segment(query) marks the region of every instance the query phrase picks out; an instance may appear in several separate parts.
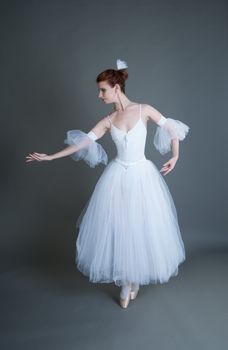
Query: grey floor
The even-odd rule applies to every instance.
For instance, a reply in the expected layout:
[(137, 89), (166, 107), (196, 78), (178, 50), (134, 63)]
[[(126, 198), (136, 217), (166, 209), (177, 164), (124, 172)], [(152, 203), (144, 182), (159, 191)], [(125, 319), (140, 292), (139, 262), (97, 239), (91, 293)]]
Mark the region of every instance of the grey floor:
[(74, 349), (121, 349), (130, 350), (143, 349), (195, 350), (199, 349), (216, 350), (228, 348), (228, 309), (227, 305), (228, 285), (228, 240), (225, 234), (214, 232), (185, 232), (183, 237), (186, 249), (186, 260), (180, 267), (178, 276), (171, 278), (167, 284), (142, 286), (136, 300), (132, 301), (127, 309), (120, 308), (118, 299), (119, 295), (119, 288), (113, 284), (92, 284), (75, 267), (73, 262), (71, 266), (26, 266), (0, 274), (1, 292), (1, 329), (0, 348), (5, 350), (12, 349), (70, 350)]

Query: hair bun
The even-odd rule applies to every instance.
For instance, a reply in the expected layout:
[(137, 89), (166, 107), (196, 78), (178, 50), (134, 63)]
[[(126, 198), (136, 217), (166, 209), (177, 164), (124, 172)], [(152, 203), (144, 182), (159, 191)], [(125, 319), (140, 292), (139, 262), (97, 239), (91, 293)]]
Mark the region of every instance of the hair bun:
[(128, 71), (127, 69), (128, 67), (126, 62), (119, 59), (118, 58), (116, 62), (117, 66), (117, 69), (107, 69), (99, 74), (96, 79), (97, 84), (98, 83), (102, 81), (107, 81), (110, 86), (114, 88), (115, 84), (119, 84), (122, 92), (125, 93), (125, 80), (129, 79), (128, 78)]
[(124, 80), (127, 80), (128, 78), (128, 72), (126, 68), (122, 68), (124, 69), (120, 69), (116, 71), (119, 72)]

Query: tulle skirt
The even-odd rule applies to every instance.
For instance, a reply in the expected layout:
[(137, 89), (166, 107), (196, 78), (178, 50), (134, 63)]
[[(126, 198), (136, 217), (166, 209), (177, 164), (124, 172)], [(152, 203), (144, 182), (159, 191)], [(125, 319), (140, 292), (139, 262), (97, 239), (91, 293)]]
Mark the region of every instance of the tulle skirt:
[(113, 282), (118, 286), (131, 282), (141, 285), (152, 283), (163, 283), (168, 281), (170, 277), (178, 275), (178, 265), (185, 260), (185, 250), (181, 235), (175, 206), (167, 185), (161, 174), (152, 161), (147, 159), (134, 165), (125, 167), (114, 159), (108, 163), (99, 179), (89, 200), (78, 218), (76, 226), (79, 230), (76, 242), (76, 255), (75, 260), (78, 270), (89, 278), (90, 282), (109, 283)]

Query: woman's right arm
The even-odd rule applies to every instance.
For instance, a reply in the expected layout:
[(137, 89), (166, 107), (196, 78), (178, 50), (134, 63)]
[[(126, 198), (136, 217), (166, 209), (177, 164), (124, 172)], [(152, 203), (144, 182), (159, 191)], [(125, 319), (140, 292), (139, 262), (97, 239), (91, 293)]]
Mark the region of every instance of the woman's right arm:
[(89, 166), (93, 167), (100, 163), (107, 163), (107, 156), (104, 150), (100, 144), (95, 141), (102, 137), (108, 130), (110, 126), (109, 124), (108, 117), (105, 117), (96, 124), (87, 134), (80, 130), (70, 130), (67, 132), (67, 136), (63, 143), (70, 145), (59, 152), (49, 155), (35, 152), (26, 157), (28, 162), (35, 160), (39, 161), (48, 160), (52, 160), (60, 158), (67, 156), (71, 156), (73, 160), (78, 160), (83, 159)]

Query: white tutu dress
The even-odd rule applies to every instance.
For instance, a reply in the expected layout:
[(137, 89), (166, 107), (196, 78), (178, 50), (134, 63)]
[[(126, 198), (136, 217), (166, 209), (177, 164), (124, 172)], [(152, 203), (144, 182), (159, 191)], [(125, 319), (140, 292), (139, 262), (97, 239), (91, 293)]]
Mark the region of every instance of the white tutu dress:
[[(141, 116), (141, 105), (139, 105), (139, 119), (133, 128), (126, 132), (114, 126), (110, 120), (111, 125), (110, 132), (117, 149), (117, 156), (108, 163), (108, 157), (101, 145), (81, 130), (71, 130), (67, 132), (67, 137), (63, 142), (69, 144), (83, 145), (81, 149), (70, 155), (75, 160), (83, 159), (88, 164), (93, 167), (101, 163), (107, 164), (95, 187), (89, 200), (77, 220), (78, 236), (76, 242), (76, 255), (75, 262), (80, 272), (89, 278), (90, 282), (109, 283), (114, 282), (118, 287), (128, 283), (135, 283), (141, 285), (152, 283), (163, 283), (168, 281), (170, 277), (178, 275), (178, 265), (185, 260), (185, 251), (179, 227), (175, 206), (167, 185), (162, 175), (152, 161), (146, 158), (144, 153), (147, 133), (146, 127)], [(180, 140), (184, 139), (189, 130), (187, 125), (177, 120), (166, 118), (166, 122), (158, 124), (154, 139), (154, 145), (161, 154), (166, 153), (171, 150), (171, 138), (176, 137)]]

